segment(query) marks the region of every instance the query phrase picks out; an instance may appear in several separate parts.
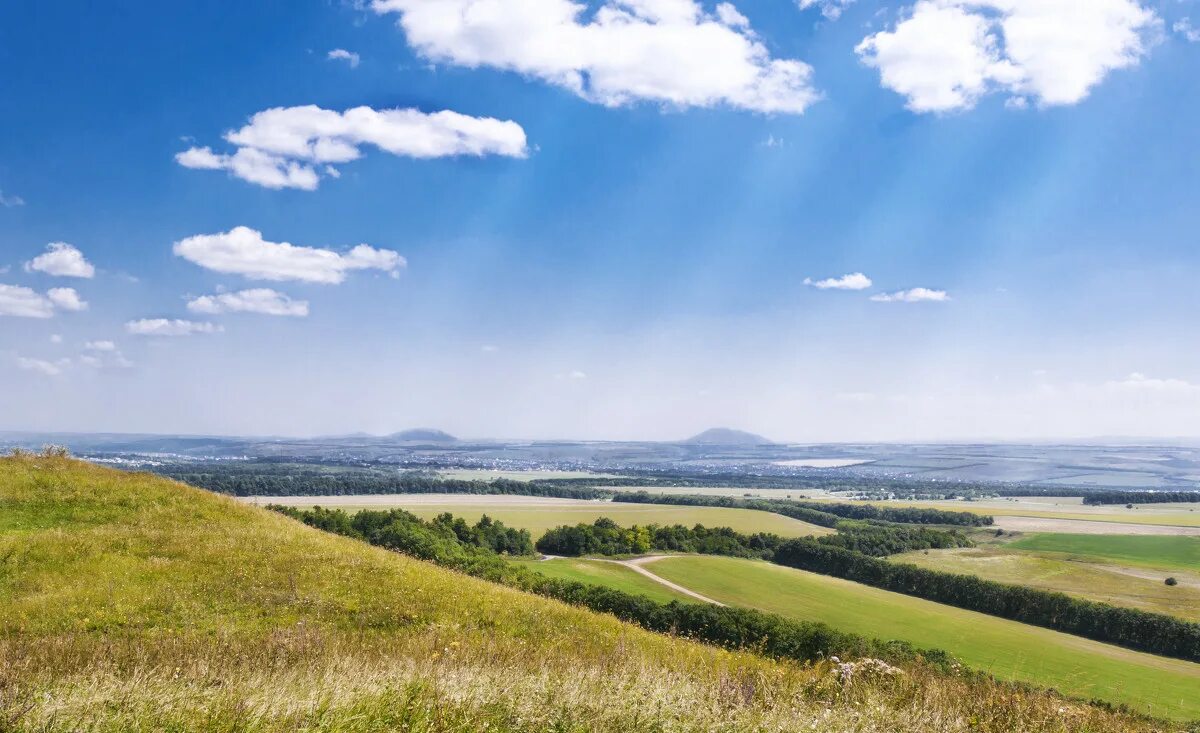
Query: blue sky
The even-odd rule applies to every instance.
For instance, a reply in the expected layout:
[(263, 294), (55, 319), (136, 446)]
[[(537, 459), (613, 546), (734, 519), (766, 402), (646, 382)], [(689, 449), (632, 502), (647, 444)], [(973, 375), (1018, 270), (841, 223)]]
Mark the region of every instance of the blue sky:
[[(383, 0), (379, 2), (211, 3), (21, 3), (1, 8), (0, 263), (0, 429), (312, 434), (432, 425), (466, 436), (667, 439), (726, 424), (793, 441), (896, 440), (1200, 435), (1200, 353), (1195, 342), (1200, 98), (1200, 3), (1138, 0), (928, 0), (912, 3), (653, 0), (595, 3), (580, 12), (565, 0)], [(862, 289), (815, 286), (857, 272)]]

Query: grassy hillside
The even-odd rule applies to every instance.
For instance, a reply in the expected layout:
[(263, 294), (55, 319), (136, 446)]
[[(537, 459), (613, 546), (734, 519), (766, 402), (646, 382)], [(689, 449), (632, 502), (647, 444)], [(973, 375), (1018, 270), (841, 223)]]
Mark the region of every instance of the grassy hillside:
[(1086, 535), (1046, 533), (1030, 535), (1008, 545), (1009, 548), (1046, 553), (1053, 553), (1100, 562), (1108, 562), (1168, 570), (1185, 570), (1200, 571), (1200, 537), (1124, 535)]
[[(1113, 564), (1097, 564), (1049, 554), (1009, 549), (1004, 546), (906, 552), (890, 559), (936, 570), (977, 576), (985, 579), (1061, 592), (1096, 601), (1177, 616), (1192, 621), (1200, 621), (1200, 574), (1144, 569)], [(1177, 577), (1180, 583), (1173, 587), (1164, 584), (1164, 579), (1171, 575)]]
[(779, 663), (655, 635), (606, 617), (485, 583), (344, 538), (331, 536), (266, 511), (151, 476), (125, 474), (61, 458), (26, 456), (0, 459), (0, 729), (7, 731), (316, 731), (615, 731), (878, 730), (901, 731), (1149, 731), (1166, 727), (1030, 692), (913, 669), (897, 675), (863, 672), (843, 678), (829, 662), (806, 666)]
[(710, 556), (688, 556), (662, 559), (646, 566), (650, 572), (718, 601), (806, 619), (824, 621), (842, 630), (888, 638), (905, 639), (919, 646), (944, 648), (970, 665), (1007, 679), (1017, 679), (1053, 687), (1073, 694), (1104, 699), (1186, 719), (1200, 718), (1200, 665), (1141, 653), (1033, 626), (947, 606), (838, 579), (762, 562)]
[(629, 504), (563, 499), (535, 499), (517, 496), (453, 495), (399, 495), (382, 496), (294, 497), (256, 497), (249, 500), (257, 505), (278, 504), (308, 509), (314, 506), (339, 507), (348, 510), (402, 508), (424, 519), (429, 519), (447, 511), (473, 524), (484, 514), (509, 526), (529, 530), (535, 539), (551, 529), (559, 526), (593, 522), (600, 517), (609, 517), (623, 526), (648, 524), (720, 527), (729, 527), (744, 533), (768, 532), (787, 537), (812, 536), (830, 534), (833, 530), (769, 512), (724, 508)]

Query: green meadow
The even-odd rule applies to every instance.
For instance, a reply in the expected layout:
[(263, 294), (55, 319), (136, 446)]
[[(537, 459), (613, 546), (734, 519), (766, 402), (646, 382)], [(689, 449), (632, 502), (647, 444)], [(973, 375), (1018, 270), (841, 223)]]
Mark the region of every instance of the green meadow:
[(692, 598), (678, 593), (663, 585), (621, 564), (599, 560), (590, 560), (571, 558), (560, 558), (546, 561), (532, 560), (521, 560), (513, 562), (524, 565), (549, 577), (566, 580), (601, 584), (627, 593), (643, 595), (661, 603), (668, 603), (672, 601), (695, 602)]
[(839, 629), (881, 638), (906, 640), (918, 646), (946, 649), (971, 667), (1005, 678), (1054, 687), (1067, 693), (1125, 703), (1138, 709), (1187, 719), (1200, 718), (1200, 665), (1141, 653), (1045, 629), (764, 562), (709, 556), (683, 556), (664, 558), (646, 566), (654, 574), (726, 604), (745, 606), (800, 619), (823, 621)]
[(1200, 571), (1200, 537), (1188, 536), (1126, 535), (1096, 535), (1041, 533), (1028, 536), (1009, 544), (1010, 548), (1042, 553), (1053, 553), (1100, 562), (1108, 562), (1169, 570), (1174, 569)]

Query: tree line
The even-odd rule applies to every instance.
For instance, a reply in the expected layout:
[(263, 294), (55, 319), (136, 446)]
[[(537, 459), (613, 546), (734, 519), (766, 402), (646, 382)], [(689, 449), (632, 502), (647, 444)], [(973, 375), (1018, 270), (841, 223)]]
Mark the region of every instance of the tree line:
[(769, 558), (785, 539), (777, 535), (766, 533), (746, 535), (727, 528), (708, 528), (698, 524), (691, 528), (680, 525), (664, 526), (655, 524), (622, 528), (609, 518), (601, 517), (592, 524), (579, 524), (575, 526), (563, 526), (549, 530), (536, 542), (536, 549), (544, 554), (568, 556), (641, 554), (652, 551), (681, 552), (720, 555), (748, 558)]
[(1090, 505), (1157, 503), (1195, 503), (1200, 502), (1200, 491), (1122, 491), (1115, 490), (1091, 492), (1084, 494), (1083, 504)]
[(903, 641), (882, 641), (836, 630), (823, 623), (798, 621), (749, 609), (677, 602), (663, 604), (642, 596), (582, 582), (554, 579), (505, 560), (483, 536), (502, 536), (513, 531), (493, 521), (480, 536), (473, 531), (480, 526), (468, 527), (467, 539), (460, 539), (458, 520), (439, 518), (427, 522), (405, 511), (361, 511), (352, 516), (341, 510), (314, 509), (306, 510), (273, 506), (269, 507), (311, 526), (429, 561), (483, 579), (611, 615), (652, 631), (675, 635), (732, 649), (746, 649), (770, 657), (810, 661), (836, 656), (844, 658), (875, 657), (894, 663), (921, 663), (942, 671), (962, 670), (951, 656), (940, 650), (920, 650)]
[(765, 499), (712, 495), (661, 495), (640, 491), (620, 494), (614, 497), (615, 502), (645, 503), (751, 509), (775, 513), (826, 527), (835, 527), (843, 519), (874, 520), (899, 523), (968, 526), (990, 526), (993, 522), (992, 517), (968, 512), (952, 512), (929, 508), (905, 507), (881, 507), (869, 504), (858, 504), (811, 502), (781, 499)]
[(974, 576), (956, 574), (878, 559), (828, 542), (803, 538), (788, 541), (776, 549), (771, 561), (782, 565), (841, 578), (941, 603), (1060, 631), (1155, 654), (1200, 662), (1200, 625), (1165, 615), (1074, 598), (1066, 594), (985, 580)]

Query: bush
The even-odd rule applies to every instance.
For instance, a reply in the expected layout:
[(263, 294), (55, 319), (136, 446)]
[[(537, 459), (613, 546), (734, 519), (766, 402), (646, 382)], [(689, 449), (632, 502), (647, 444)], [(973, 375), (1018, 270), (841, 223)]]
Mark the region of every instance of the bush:
[(1164, 583), (1168, 586), (1176, 586), (1178, 583), (1177, 579), (1173, 577), (1167, 577)]

